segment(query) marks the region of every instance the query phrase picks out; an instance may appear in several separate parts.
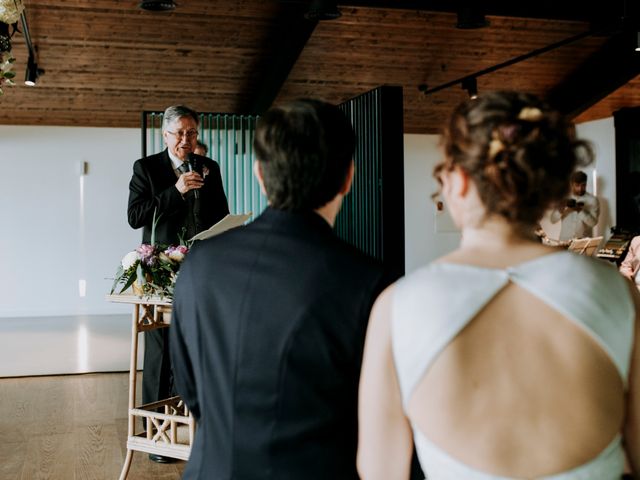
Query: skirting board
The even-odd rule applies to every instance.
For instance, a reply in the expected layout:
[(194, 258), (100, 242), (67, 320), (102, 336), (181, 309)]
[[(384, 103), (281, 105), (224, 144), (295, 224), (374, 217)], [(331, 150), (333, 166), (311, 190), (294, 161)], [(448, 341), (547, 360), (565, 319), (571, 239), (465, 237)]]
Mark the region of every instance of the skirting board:
[[(131, 315), (96, 315), (0, 318), (0, 377), (70, 374), (97, 372), (128, 371), (131, 347)], [(139, 335), (140, 348), (138, 354), (138, 368), (142, 368), (143, 348), (143, 335)]]

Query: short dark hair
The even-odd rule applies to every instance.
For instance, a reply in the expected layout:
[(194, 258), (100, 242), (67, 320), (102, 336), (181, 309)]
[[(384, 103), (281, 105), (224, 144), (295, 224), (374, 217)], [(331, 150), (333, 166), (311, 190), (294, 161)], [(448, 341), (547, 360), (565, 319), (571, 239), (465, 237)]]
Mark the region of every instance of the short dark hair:
[(587, 182), (587, 174), (586, 174), (582, 171), (578, 170), (571, 175), (571, 182), (577, 184), (583, 184)]
[(457, 166), (463, 169), (475, 183), (488, 215), (500, 215), (513, 224), (525, 227), (535, 225), (550, 206), (564, 199), (569, 192), (571, 174), (577, 166), (586, 165), (594, 158), (589, 143), (576, 138), (575, 129), (569, 120), (534, 95), (510, 91), (484, 93), (472, 100), (465, 101), (455, 109), (443, 136), (445, 160), (434, 168), (434, 175), (437, 179), (443, 170), (450, 170)]
[(274, 208), (291, 211), (310, 211), (323, 206), (335, 197), (343, 186), (348, 174), (355, 148), (355, 135), (351, 124), (343, 112), (333, 105), (316, 99), (301, 99), (269, 109), (258, 121), (254, 141), (256, 156), (261, 168), (265, 188), (270, 205)]

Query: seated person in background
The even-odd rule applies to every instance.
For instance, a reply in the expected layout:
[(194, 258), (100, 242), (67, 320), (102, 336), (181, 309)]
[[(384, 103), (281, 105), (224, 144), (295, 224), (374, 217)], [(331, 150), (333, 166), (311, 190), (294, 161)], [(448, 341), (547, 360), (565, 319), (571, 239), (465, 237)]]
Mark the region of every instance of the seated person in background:
[(416, 271), (386, 289), (376, 301), (369, 325), (361, 374), (358, 467), (363, 480), (407, 478), (413, 441), (422, 467), (429, 480), (539, 478), (570, 480), (619, 480), (624, 470), (625, 448), (635, 473), (640, 472), (640, 347), (638, 324), (640, 294), (608, 263), (539, 244), (530, 233), (550, 205), (560, 201), (568, 190), (570, 173), (592, 152), (586, 143), (576, 140), (566, 119), (533, 96), (512, 92), (493, 92), (465, 102), (454, 111), (444, 136), (444, 159), (434, 172), (454, 221), (463, 232), (459, 249)]
[(587, 176), (583, 171), (575, 171), (571, 177), (571, 196), (565, 200), (563, 199), (562, 205), (551, 212), (550, 220), (553, 224), (561, 220), (561, 229), (559, 237), (559, 241), (566, 241), (574, 238), (593, 237), (592, 229), (597, 224), (599, 216), (599, 202), (596, 197), (586, 192)]
[(258, 121), (255, 137), (255, 174), (268, 199), (269, 207), (251, 224), (195, 244), (183, 263), (176, 285), (170, 338), (176, 388), (199, 423), (189, 459), (183, 479), (250, 480), (264, 479), (358, 480), (355, 462), (357, 443), (357, 392), (366, 325), (372, 303), (384, 285), (382, 270), (374, 261), (338, 238), (332, 228), (344, 197), (349, 192), (354, 172), (355, 137), (350, 122), (336, 106), (314, 100), (302, 100), (268, 110)]
[(201, 141), (197, 141), (195, 149), (194, 148), (194, 153), (205, 157), (208, 155), (208, 146), (202, 142)]
[(628, 251), (624, 259), (619, 268), (620, 273), (636, 284), (638, 281), (637, 274), (640, 269), (640, 236), (635, 236), (631, 241)]

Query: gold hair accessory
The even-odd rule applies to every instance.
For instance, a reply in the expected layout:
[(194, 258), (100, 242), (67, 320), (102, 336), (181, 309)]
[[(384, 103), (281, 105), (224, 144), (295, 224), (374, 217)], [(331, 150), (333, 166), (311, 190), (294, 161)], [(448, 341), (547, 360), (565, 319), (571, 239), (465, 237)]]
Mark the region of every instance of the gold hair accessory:
[(521, 120), (532, 122), (536, 122), (542, 119), (543, 115), (542, 111), (536, 107), (523, 107), (519, 114), (517, 118)]
[(490, 141), (489, 145), (488, 154), (488, 158), (492, 160), (496, 157), (495, 156), (505, 149), (505, 146), (501, 140), (497, 138), (495, 138)]

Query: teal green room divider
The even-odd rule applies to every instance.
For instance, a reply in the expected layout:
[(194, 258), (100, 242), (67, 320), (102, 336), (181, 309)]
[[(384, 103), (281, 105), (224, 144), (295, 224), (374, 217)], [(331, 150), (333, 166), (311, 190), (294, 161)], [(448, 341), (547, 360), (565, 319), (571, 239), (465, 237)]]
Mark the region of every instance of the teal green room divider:
[(391, 278), (398, 278), (405, 273), (404, 180), (403, 92), (401, 87), (384, 85), (345, 102), (339, 106), (350, 119), (356, 133), (355, 176), (350, 194), (345, 198), (342, 209), (336, 220), (336, 230), (339, 236), (382, 262)]

